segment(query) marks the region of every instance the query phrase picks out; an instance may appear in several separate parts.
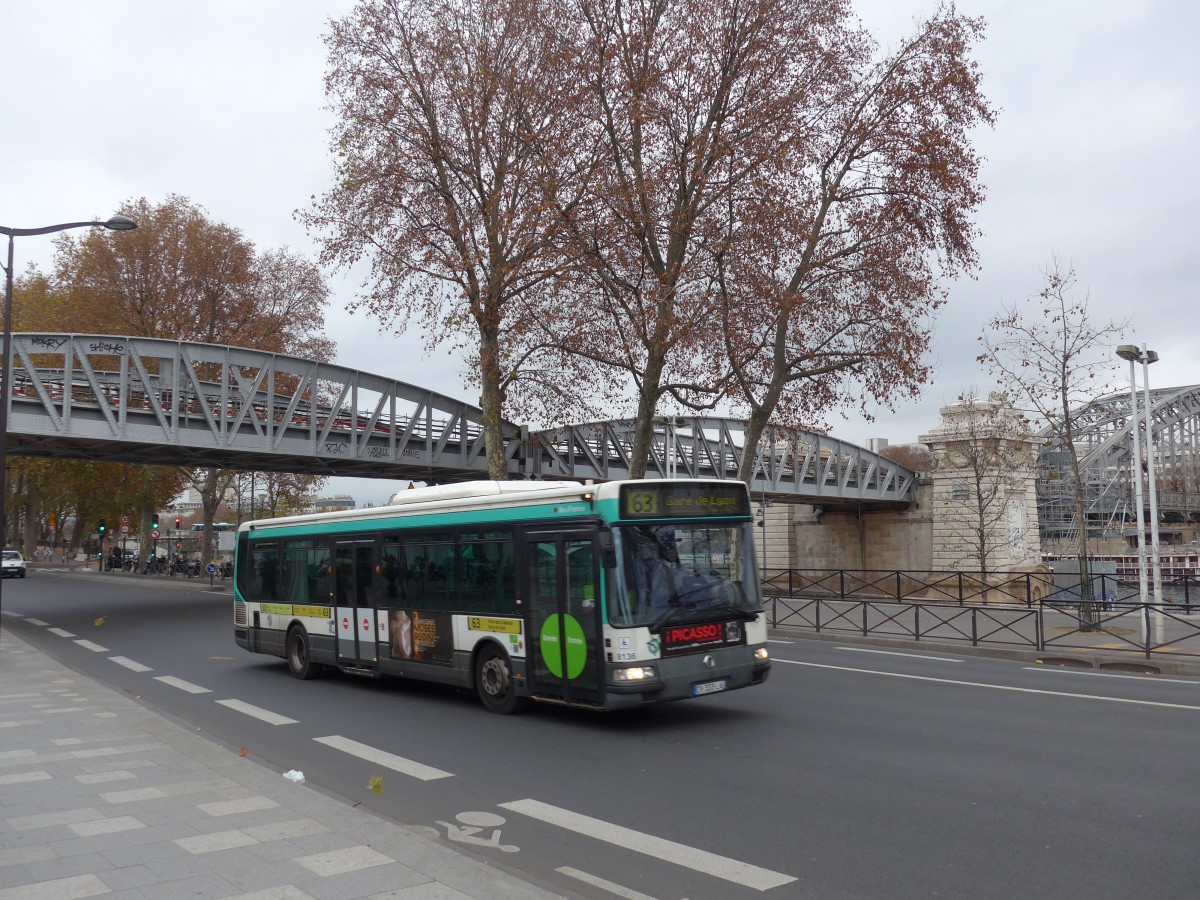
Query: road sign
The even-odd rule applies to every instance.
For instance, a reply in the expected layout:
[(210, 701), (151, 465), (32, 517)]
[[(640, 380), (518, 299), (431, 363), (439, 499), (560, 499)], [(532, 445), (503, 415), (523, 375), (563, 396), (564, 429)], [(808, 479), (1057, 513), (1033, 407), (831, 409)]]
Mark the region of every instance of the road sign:
[(120, 517), (120, 521), (121, 525), (130, 525), (130, 516), (127, 514), (122, 514)]
[(160, 532), (157, 530), (152, 530), (150, 533), (151, 538), (154, 540), (158, 540), (160, 536)]
[(214, 563), (210, 562), (206, 567), (206, 571), (208, 575), (213, 575), (217, 572), (217, 567)]
[(128, 535), (130, 532), (130, 527), (128, 523), (123, 522), (120, 526), (119, 530), (122, 535)]

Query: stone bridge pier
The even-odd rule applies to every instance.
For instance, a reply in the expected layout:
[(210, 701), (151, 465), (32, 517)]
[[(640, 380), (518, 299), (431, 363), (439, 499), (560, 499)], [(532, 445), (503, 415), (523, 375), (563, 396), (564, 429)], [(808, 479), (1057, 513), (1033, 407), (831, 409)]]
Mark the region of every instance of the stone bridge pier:
[(1036, 490), (1037, 444), (1024, 419), (1001, 393), (984, 399), (969, 397), (942, 408), (940, 425), (920, 437), (921, 444), (908, 455), (921, 459), (916, 486), (909, 503), (825, 503), (820, 505), (779, 502), (758, 509), (765, 527), (759, 530), (760, 565), (767, 571), (787, 569), (935, 571), (1004, 572), (1029, 571), (1041, 563)]

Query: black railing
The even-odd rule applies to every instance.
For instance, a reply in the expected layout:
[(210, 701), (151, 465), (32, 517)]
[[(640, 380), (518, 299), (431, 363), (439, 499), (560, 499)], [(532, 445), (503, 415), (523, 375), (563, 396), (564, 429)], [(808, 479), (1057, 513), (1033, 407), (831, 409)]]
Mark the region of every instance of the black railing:
[[(763, 582), (764, 591), (768, 595), (821, 599), (882, 600), (901, 602), (967, 605), (1018, 605), (1031, 609), (1044, 603), (1073, 605), (1079, 602), (1081, 581), (1078, 575), (1037, 573), (983, 573), (964, 571), (830, 570), (807, 569), (767, 570)], [(1141, 602), (1139, 586), (1124, 577), (1108, 574), (1090, 575), (1091, 595), (1102, 608)], [(1166, 608), (1187, 614), (1200, 611), (1200, 575), (1173, 576), (1163, 582), (1162, 603)]]
[(1163, 602), (1142, 604), (1138, 587), (1109, 575), (1093, 576), (1093, 602), (1081, 602), (1079, 581), (1033, 573), (984, 577), (970, 573), (932, 573), (790, 570), (765, 579), (770, 626), (826, 633), (1028, 649), (1043, 652), (1050, 649), (1081, 650), (1118, 654), (1134, 652), (1150, 658), (1156, 653), (1191, 659), (1200, 656), (1200, 614), (1200, 579), (1178, 579), (1165, 586)]

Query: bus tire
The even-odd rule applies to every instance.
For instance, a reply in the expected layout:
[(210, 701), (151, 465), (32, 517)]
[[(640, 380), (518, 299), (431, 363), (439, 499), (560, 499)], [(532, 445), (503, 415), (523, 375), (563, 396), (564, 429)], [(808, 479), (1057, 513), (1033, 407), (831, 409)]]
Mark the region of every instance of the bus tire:
[(303, 627), (296, 626), (289, 630), (286, 641), (286, 656), (290, 673), (297, 679), (305, 680), (317, 677), (320, 673), (320, 666), (311, 661), (310, 646), (306, 632)]
[(508, 714), (518, 711), (524, 704), (524, 699), (518, 696), (510, 661), (506, 653), (494, 645), (490, 645), (482, 650), (477, 660), (475, 671), (475, 683), (477, 693), (483, 705), (488, 711), (499, 714)]

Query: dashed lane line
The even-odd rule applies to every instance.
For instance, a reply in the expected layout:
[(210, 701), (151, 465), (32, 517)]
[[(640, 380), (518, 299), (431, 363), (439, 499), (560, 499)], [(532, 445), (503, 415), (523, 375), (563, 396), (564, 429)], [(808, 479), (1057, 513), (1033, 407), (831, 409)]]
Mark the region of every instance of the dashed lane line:
[(657, 900), (654, 897), (624, 886), (568, 866), (557, 867), (557, 872), (603, 890), (627, 900)]
[(112, 656), (109, 660), (130, 670), (138, 673), (153, 671), (152, 667), (146, 666), (142, 664), (123, 656)]
[(455, 776), (453, 774), (421, 763), (392, 754), (339, 735), (314, 738), (316, 742), (403, 774), (426, 781)]
[(211, 693), (211, 690), (173, 676), (155, 676), (155, 680), (193, 694), (207, 693)]
[(298, 724), (297, 720), (269, 711), (237, 699), (227, 699), (214, 701), (218, 704), (273, 725)]
[(798, 880), (794, 877), (661, 838), (531, 799), (500, 803), (500, 807), (598, 840), (753, 889), (764, 891)]
[(108, 648), (104, 647), (86, 639), (79, 639), (74, 642), (79, 646), (94, 652), (103, 653), (110, 652)]

